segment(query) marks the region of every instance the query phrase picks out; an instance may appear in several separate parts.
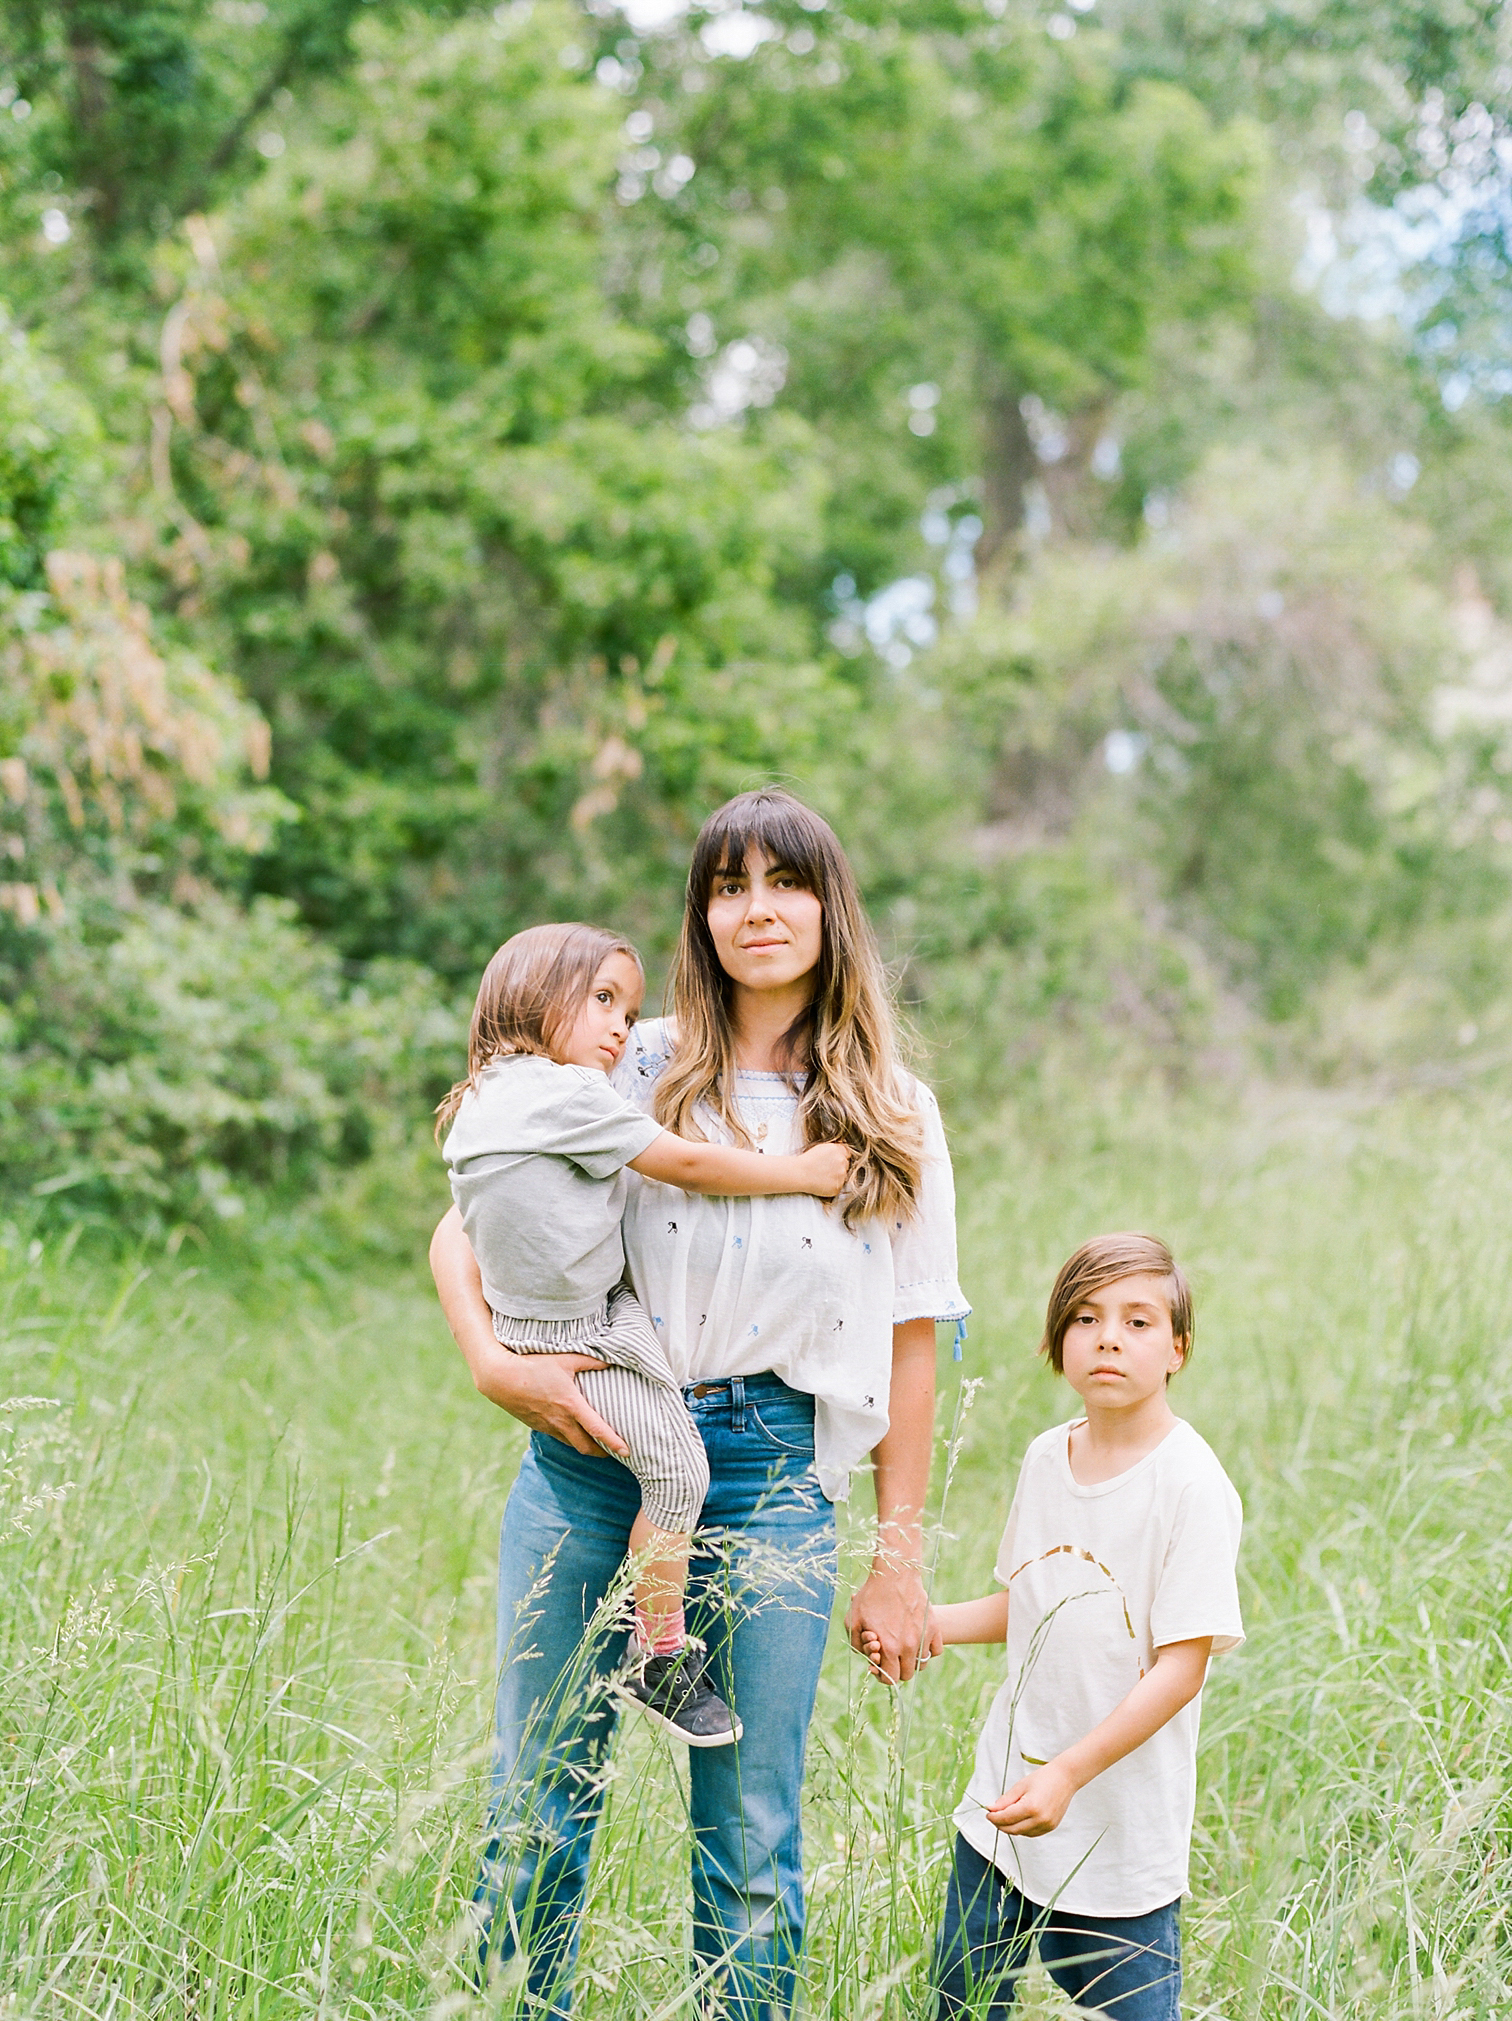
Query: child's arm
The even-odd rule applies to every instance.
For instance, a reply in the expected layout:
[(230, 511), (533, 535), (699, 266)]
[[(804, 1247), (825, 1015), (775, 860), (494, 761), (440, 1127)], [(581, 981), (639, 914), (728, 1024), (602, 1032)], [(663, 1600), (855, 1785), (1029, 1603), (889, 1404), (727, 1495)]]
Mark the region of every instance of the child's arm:
[(1154, 1665), (1110, 1715), (1081, 1740), (1013, 1786), (986, 1812), (991, 1823), (1008, 1835), (1041, 1836), (1053, 1830), (1061, 1821), (1072, 1797), (1096, 1776), (1144, 1743), (1194, 1698), (1203, 1686), (1213, 1638), (1203, 1637), (1158, 1647)]
[[(1005, 1643), (1009, 1594), (1004, 1590), (973, 1601), (936, 1605), (931, 1608), (920, 1650), (920, 1661), (937, 1656), (947, 1645)], [(889, 1681), (881, 1667), (881, 1639), (869, 1630), (862, 1630), (860, 1648), (880, 1681)]]
[(937, 1640), (940, 1647), (959, 1644), (1000, 1644), (1006, 1641), (1009, 1594), (1005, 1588), (976, 1600), (934, 1606), (932, 1610), (931, 1641)]
[(851, 1154), (846, 1146), (832, 1142), (811, 1146), (801, 1154), (774, 1156), (714, 1143), (694, 1142), (665, 1131), (631, 1162), (631, 1168), (642, 1175), (693, 1193), (747, 1197), (787, 1194), (809, 1194), (828, 1199), (841, 1192), (848, 1172)]

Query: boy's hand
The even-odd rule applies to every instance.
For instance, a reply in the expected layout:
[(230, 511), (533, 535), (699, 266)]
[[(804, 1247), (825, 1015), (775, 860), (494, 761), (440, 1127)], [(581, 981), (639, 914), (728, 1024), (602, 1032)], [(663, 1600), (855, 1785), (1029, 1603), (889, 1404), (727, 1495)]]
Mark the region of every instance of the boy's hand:
[(816, 1197), (833, 1199), (843, 1188), (849, 1173), (852, 1155), (850, 1148), (842, 1143), (827, 1142), (812, 1146), (799, 1155), (799, 1163), (803, 1171), (807, 1191)]
[[(881, 1638), (874, 1630), (863, 1628), (860, 1635), (860, 1651), (867, 1658), (874, 1679), (891, 1684), (895, 1682), (884, 1669), (884, 1652)], [(941, 1653), (945, 1645), (942, 1631), (931, 1610), (915, 1662), (918, 1666)]]
[(1033, 1837), (1048, 1834), (1059, 1825), (1078, 1786), (1068, 1772), (1053, 1761), (1037, 1769), (1006, 1792), (987, 1812), (988, 1820), (1004, 1834)]

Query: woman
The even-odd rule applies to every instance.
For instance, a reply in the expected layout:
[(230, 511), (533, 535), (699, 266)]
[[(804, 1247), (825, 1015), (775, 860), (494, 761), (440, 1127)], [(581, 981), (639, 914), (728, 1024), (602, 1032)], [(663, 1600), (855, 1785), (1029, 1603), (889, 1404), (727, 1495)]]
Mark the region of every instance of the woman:
[[(781, 1151), (832, 1137), (857, 1153), (848, 1194), (831, 1208), (810, 1198), (722, 1200), (638, 1182), (623, 1226), (631, 1273), (704, 1439), (712, 1477), (690, 1589), (690, 1623), (709, 1645), (712, 1677), (746, 1720), (742, 1741), (690, 1756), (695, 1956), (738, 2021), (768, 2021), (790, 2009), (804, 1921), (798, 1796), (835, 1580), (833, 1501), (844, 1497), (851, 1468), (872, 1453), (879, 1521), (877, 1557), (846, 1618), (853, 1645), (874, 1637), (876, 1669), (895, 1683), (912, 1677), (927, 1612), (919, 1567), (934, 1404), (935, 1322), (966, 1315), (956, 1279), (953, 1186), (934, 1097), (897, 1068), (886, 984), (850, 866), (828, 825), (789, 794), (770, 788), (737, 797), (709, 818), (694, 847), (683, 928), (669, 990), (674, 1016), (636, 1028), (617, 1080), (668, 1128)], [(527, 1951), (529, 1990), (552, 2015), (565, 2015), (614, 1701), (607, 1688), (624, 1656), (623, 1624), (602, 1604), (615, 1584), (639, 1498), (633, 1476), (605, 1453), (618, 1442), (576, 1387), (585, 1355), (515, 1357), (499, 1347), (456, 1213), (438, 1226), (431, 1257), (442, 1305), (480, 1391), (533, 1430), (501, 1532), (495, 1832), (478, 1892), (496, 1954)]]

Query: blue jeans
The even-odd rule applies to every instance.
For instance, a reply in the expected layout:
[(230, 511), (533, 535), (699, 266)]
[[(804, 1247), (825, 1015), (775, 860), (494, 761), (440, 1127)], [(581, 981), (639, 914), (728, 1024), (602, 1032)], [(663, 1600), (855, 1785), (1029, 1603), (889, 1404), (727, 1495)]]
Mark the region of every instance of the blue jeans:
[[(770, 2021), (790, 2009), (804, 1922), (799, 1805), (806, 1739), (835, 1592), (835, 1519), (814, 1478), (814, 1401), (765, 1373), (684, 1395), (709, 1455), (710, 1487), (699, 1524), (688, 1588), (688, 1625), (710, 1649), (712, 1680), (744, 1721), (744, 1737), (735, 1746), (689, 1751), (694, 1958), (730, 2021)], [(633, 1475), (616, 1460), (583, 1456), (552, 1438), (535, 1433), (506, 1507), (501, 1534), (495, 1799), (478, 1890), (482, 1964), (525, 1953), (526, 2011), (558, 2020), (568, 2014), (592, 1839), (603, 1804), (602, 1769), (618, 1714), (610, 1683), (626, 1656), (628, 1612), (623, 1564), (641, 1493)]]
[(1054, 1982), (1082, 2008), (1107, 2014), (1114, 2021), (1179, 2021), (1181, 1988), (1179, 1900), (1141, 1916), (1125, 1918), (1080, 1915), (1030, 1903), (962, 1837), (958, 1836), (935, 1959), (936, 2020), (1004, 2021), (1034, 1945)]

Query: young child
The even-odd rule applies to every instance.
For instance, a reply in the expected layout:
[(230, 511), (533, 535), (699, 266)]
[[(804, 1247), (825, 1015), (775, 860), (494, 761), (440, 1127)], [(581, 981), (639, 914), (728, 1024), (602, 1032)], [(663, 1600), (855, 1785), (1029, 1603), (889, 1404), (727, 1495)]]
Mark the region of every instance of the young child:
[(619, 1436), (642, 1491), (642, 1505), (628, 1541), (635, 1559), (635, 1663), (623, 1684), (652, 1717), (693, 1747), (715, 1747), (739, 1740), (742, 1726), (709, 1683), (684, 1631), (683, 1603), (692, 1530), (710, 1482), (705, 1449), (654, 1330), (624, 1276), (625, 1167), (689, 1192), (731, 1195), (838, 1194), (846, 1180), (850, 1155), (842, 1144), (818, 1144), (797, 1155), (778, 1156), (676, 1137), (613, 1090), (609, 1081), (640, 1010), (645, 976), (632, 945), (597, 927), (567, 924), (535, 927), (512, 937), (493, 957), (482, 979), (470, 1028), (468, 1078), (453, 1088), (437, 1112), (453, 1193), (477, 1262), (499, 1342), (517, 1353), (589, 1353), (607, 1365), (578, 1374), (582, 1393)]
[(1179, 2021), (1179, 1899), (1187, 1888), (1201, 1691), (1210, 1657), (1243, 1641), (1235, 1572), (1243, 1510), (1212, 1449), (1169, 1408), (1167, 1384), (1193, 1351), (1193, 1307), (1187, 1283), (1164, 1242), (1139, 1234), (1110, 1234), (1085, 1243), (1062, 1268), (1051, 1295), (1041, 1350), (1081, 1398), (1085, 1414), (1043, 1433), (1027, 1448), (996, 1565), (1001, 1592), (932, 1610), (930, 1654), (949, 1643), (1007, 1643), (1007, 1676), (987, 1715), (967, 1791), (953, 1817), (958, 1833), (934, 1967), (938, 2017), (1005, 2017), (1034, 1941), (1053, 1979), (1081, 2008), (1126, 2021)]

